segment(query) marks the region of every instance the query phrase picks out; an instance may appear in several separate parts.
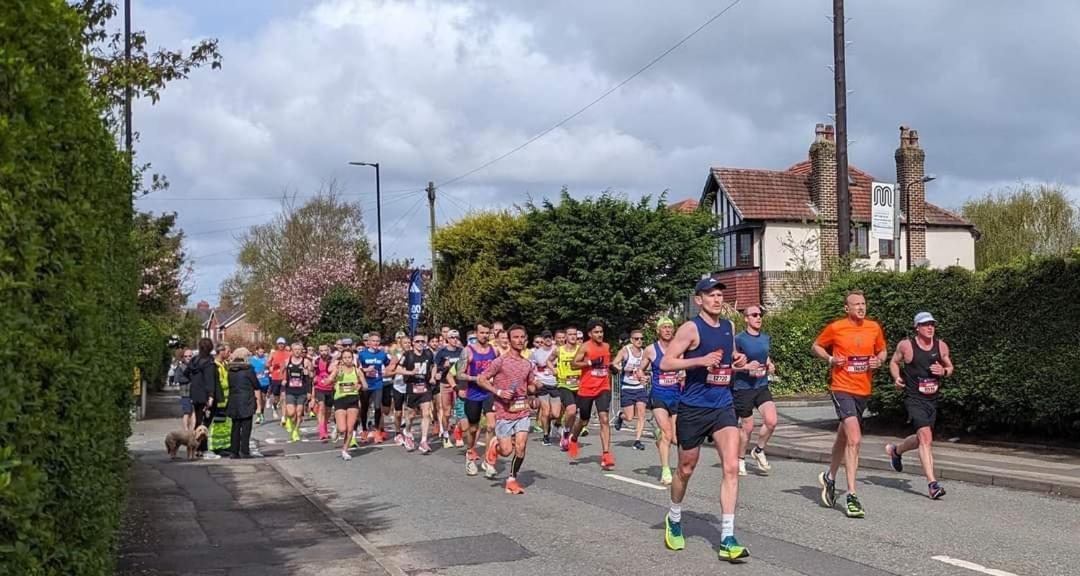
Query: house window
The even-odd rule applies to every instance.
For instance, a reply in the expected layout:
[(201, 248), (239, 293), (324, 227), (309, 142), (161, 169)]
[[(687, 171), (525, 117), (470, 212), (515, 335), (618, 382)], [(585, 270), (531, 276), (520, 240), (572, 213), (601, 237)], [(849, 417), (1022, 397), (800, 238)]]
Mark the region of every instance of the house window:
[(878, 239), (878, 250), (880, 259), (891, 259), (895, 258), (894, 245), (894, 239)]
[(863, 226), (854, 228), (855, 241), (852, 247), (852, 251), (857, 258), (869, 258), (869, 230)]
[(737, 260), (736, 265), (740, 267), (748, 267), (753, 266), (753, 255), (752, 251), (753, 243), (752, 241), (753, 237), (751, 232), (739, 232), (736, 239), (737, 249)]

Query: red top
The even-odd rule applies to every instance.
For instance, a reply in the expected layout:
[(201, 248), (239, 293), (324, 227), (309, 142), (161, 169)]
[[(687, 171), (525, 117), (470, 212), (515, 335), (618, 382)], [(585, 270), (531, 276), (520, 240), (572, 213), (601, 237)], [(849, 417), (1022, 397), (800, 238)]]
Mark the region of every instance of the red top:
[(594, 397), (610, 389), (609, 367), (611, 358), (609, 345), (605, 343), (598, 345), (590, 340), (584, 344), (585, 354), (585, 360), (589, 362), (590, 367), (582, 369), (580, 382), (579, 395), (586, 397)]
[(270, 378), (274, 380), (280, 381), (284, 380), (284, 367), (291, 355), (291, 351), (287, 348), (282, 350), (275, 350), (271, 353), (269, 363)]
[(518, 354), (504, 354), (492, 361), (482, 373), (485, 377), (490, 378), (491, 384), (498, 390), (510, 390), (515, 393), (511, 399), (505, 400), (495, 394), (493, 404), (496, 420), (518, 420), (529, 417), (531, 413), (527, 400), (528, 385), (535, 383), (535, 374), (531, 361), (525, 359)]

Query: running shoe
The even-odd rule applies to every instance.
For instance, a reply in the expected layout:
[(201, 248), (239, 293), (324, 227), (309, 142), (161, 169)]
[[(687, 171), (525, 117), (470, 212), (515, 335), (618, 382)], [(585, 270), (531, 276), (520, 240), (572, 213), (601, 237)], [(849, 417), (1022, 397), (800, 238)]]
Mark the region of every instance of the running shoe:
[(895, 445), (890, 443), (885, 445), (885, 451), (890, 460), (892, 468), (897, 472), (902, 472), (903, 468), (902, 455), (898, 453)]
[(202, 459), (207, 460), (216, 460), (221, 458), (221, 456), (213, 452), (207, 452), (203, 454)]
[(264, 416), (261, 413), (256, 416), (256, 420), (255, 423), (259, 425), (263, 424), (264, 420)]
[(449, 436), (445, 436), (442, 438), (443, 448), (445, 449), (449, 449), (453, 447), (453, 443)]
[(362, 431), (361, 430), (359, 442), (361, 443), (365, 443), (365, 444), (369, 441), (370, 435), (370, 433), (366, 430)]
[(411, 436), (405, 436), (403, 441), (403, 445), (406, 451), (411, 452), (415, 450), (416, 448), (415, 442)]
[(929, 497), (935, 500), (939, 499), (945, 495), (946, 493), (945, 489), (939, 485), (940, 484), (936, 481), (928, 483)]
[(291, 441), (295, 443), (301, 441), (301, 436), (299, 428), (294, 428), (291, 433)]
[(865, 512), (858, 499), (854, 494), (848, 494), (847, 497), (845, 513), (849, 518), (862, 518), (865, 516)]
[(828, 479), (828, 471), (819, 473), (818, 480), (822, 490), (821, 491), (820, 501), (823, 506), (831, 508), (835, 505), (836, 496), (835, 479)]
[(524, 491), (515, 479), (511, 478), (508, 478), (505, 484), (505, 491), (507, 494), (520, 495), (525, 493)]
[(485, 463), (492, 467), (496, 464), (497, 458), (496, 444), (494, 442), (488, 446), (485, 452)]
[(613, 457), (610, 452), (607, 453), (603, 453), (601, 459), (601, 465), (602, 469), (607, 470), (612, 470), (615, 466), (615, 461)]
[(497, 476), (497, 472), (496, 468), (492, 465), (488, 464), (486, 460), (481, 463), (481, 468), (483, 469), (485, 478), (489, 479), (493, 479)]
[(476, 461), (471, 459), (467, 459), (465, 465), (465, 471), (468, 476), (477, 476), (478, 472)]
[(374, 442), (377, 444), (381, 444), (381, 443), (385, 442), (385, 435), (381, 430), (375, 432), (375, 438)]
[(568, 451), (569, 447), (569, 441), (568, 437), (564, 436), (560, 439), (560, 450), (564, 452)]
[(723, 539), (718, 550), (718, 556), (720, 560), (725, 560), (729, 562), (735, 562), (741, 559), (749, 557), (749, 552), (745, 547), (739, 544), (735, 537), (732, 535)]
[(585, 437), (589, 435), (589, 430), (587, 422), (585, 426), (586, 427), (584, 427), (579, 435), (579, 436), (584, 437)]
[(479, 456), (475, 450), (476, 449), (471, 449), (467, 451), (466, 456), (468, 460), (473, 461), (477, 461), (480, 459)]
[(285, 427), (287, 432), (291, 434), (293, 430), (293, 424), (292, 419), (286, 418), (284, 416), (282, 421)]
[(744, 459), (740, 458), (739, 462), (738, 475), (741, 476), (747, 476), (746, 463)]
[(568, 443), (568, 454), (571, 459), (577, 459), (579, 452), (579, 448), (578, 443), (575, 439), (570, 439)]
[(400, 446), (405, 446), (405, 438), (403, 434), (399, 433), (395, 436), (395, 443)]
[(350, 448), (359, 448), (359, 445), (356, 437), (355, 434), (351, 437), (349, 449)]
[(341, 457), (343, 461), (351, 461), (352, 457), (347, 450), (343, 450), (341, 454)]
[(287, 426), (291, 425), (291, 421), (287, 418), (283, 410), (281, 417), (281, 422), (283, 426)]
[(764, 473), (768, 474), (771, 470), (771, 466), (769, 463), (765, 453), (760, 447), (755, 447), (751, 451), (751, 455), (755, 461), (759, 470)]
[(666, 486), (671, 485), (673, 480), (672, 475), (671, 469), (668, 467), (664, 467), (661, 472), (661, 476), (660, 483)]
[(432, 450), (428, 442), (425, 440), (419, 444), (418, 451), (423, 454), (429, 454)]
[(643, 451), (646, 449), (645, 448), (643, 444), (640, 440), (636, 440), (633, 445), (633, 449)]
[(666, 514), (665, 519), (665, 544), (668, 549), (677, 551), (685, 549), (685, 540), (682, 531), (681, 522), (675, 522), (671, 521), (670, 516)]
[(550, 436), (546, 435), (542, 437), (542, 442), (543, 446), (552, 446), (552, 442), (551, 441)]
[(542, 433), (543, 429), (538, 425), (540, 424), (533, 423), (531, 427), (531, 432), (534, 433)]
[(622, 414), (618, 414), (616, 420), (614, 424), (614, 427), (616, 431), (621, 431), (623, 424)]

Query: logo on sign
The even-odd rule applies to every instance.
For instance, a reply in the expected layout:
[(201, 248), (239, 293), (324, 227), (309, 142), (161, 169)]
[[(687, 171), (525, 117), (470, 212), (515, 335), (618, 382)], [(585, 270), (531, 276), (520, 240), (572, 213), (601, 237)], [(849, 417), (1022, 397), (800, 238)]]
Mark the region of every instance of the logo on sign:
[(410, 287), (410, 293), (420, 293), (421, 291), (417, 284), (413, 283)]
[(871, 188), (871, 195), (872, 211), (871, 215), (872, 225), (872, 231), (875, 236), (882, 239), (892, 239), (894, 232), (894, 224), (896, 205), (895, 185), (888, 183), (873, 182)]

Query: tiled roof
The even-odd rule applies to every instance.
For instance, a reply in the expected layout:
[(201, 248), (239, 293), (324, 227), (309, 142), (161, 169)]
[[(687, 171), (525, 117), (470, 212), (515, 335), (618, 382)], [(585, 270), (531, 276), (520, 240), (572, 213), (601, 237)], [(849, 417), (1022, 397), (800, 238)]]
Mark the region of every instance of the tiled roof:
[(692, 198), (688, 198), (669, 205), (669, 209), (676, 211), (687, 213), (695, 212), (699, 205), (698, 201)]

